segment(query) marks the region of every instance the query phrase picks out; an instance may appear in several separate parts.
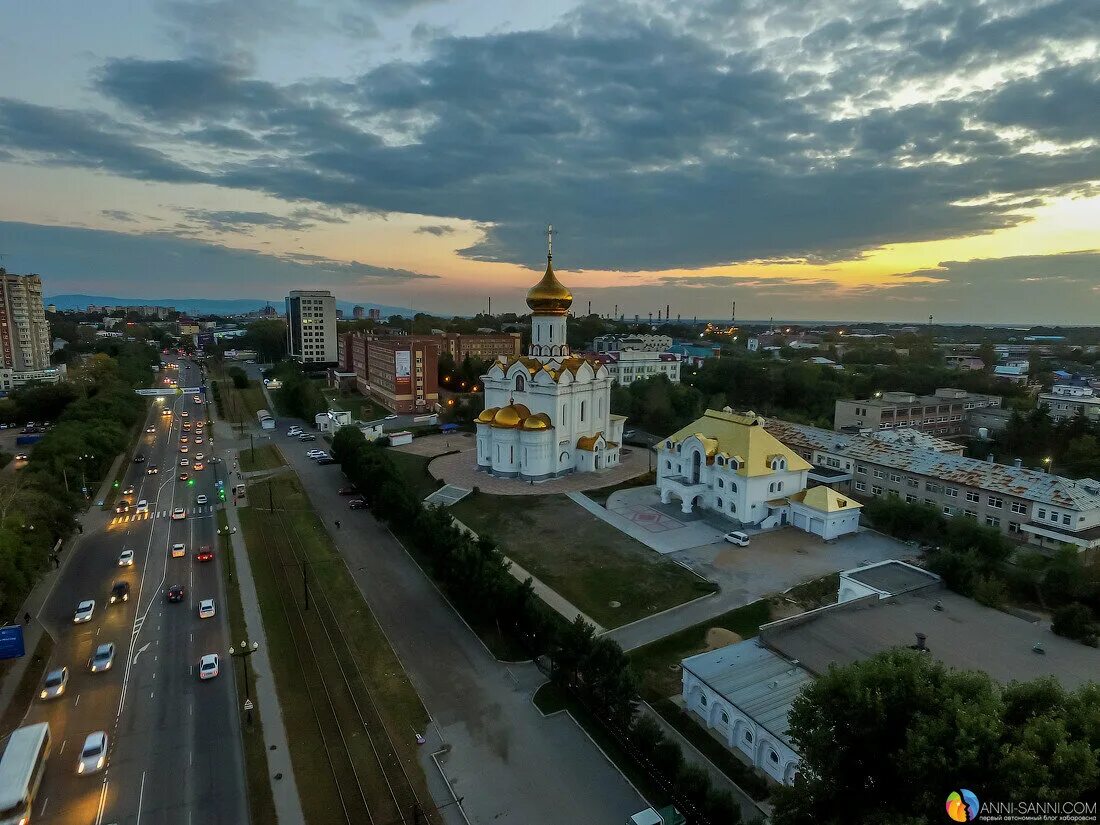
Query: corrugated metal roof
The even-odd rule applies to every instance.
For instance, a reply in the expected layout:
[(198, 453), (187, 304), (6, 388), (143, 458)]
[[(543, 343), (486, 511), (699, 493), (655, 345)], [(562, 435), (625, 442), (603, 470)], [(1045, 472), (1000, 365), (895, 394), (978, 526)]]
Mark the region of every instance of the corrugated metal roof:
[(786, 744), (793, 748), (787, 737), (787, 717), (792, 703), (804, 686), (814, 678), (809, 672), (751, 639), (688, 658), (683, 661), (683, 667), (694, 674), (731, 704), (735, 706)]

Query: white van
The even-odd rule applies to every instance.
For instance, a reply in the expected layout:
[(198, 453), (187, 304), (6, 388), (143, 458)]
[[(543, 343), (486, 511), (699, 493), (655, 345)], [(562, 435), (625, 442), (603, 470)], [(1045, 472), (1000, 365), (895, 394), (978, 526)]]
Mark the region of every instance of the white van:
[(30, 821), (31, 810), (51, 751), (51, 738), (49, 724), (43, 722), (19, 728), (12, 733), (0, 763), (0, 825), (19, 825)]
[(723, 538), (725, 541), (738, 546), (748, 546), (750, 543), (750, 538), (746, 533), (739, 531), (732, 531), (725, 534)]

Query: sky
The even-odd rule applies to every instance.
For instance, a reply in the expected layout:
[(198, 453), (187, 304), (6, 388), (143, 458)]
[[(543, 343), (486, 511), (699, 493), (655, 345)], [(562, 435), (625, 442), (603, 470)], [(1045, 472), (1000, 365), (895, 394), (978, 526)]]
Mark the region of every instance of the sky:
[(545, 267), (547, 224), (554, 224), (554, 267), (575, 296), (574, 310), (646, 316), (670, 306), (674, 317), (744, 318), (1095, 324), (1100, 320), (1100, 14), (1095, 0), (408, 0), (58, 0), (5, 5), (0, 43), (0, 266), (43, 275), (47, 294), (278, 299), (293, 288), (330, 288), (341, 300), (407, 306), (445, 315), (524, 310), (523, 295)]

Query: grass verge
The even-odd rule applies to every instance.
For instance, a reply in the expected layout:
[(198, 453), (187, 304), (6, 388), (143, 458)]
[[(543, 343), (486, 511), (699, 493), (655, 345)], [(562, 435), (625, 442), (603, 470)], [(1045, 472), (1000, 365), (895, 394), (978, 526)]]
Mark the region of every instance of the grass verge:
[(0, 738), (6, 738), (13, 730), (19, 726), (26, 714), (45, 671), (54, 647), (54, 641), (48, 632), (43, 632), (35, 649), (31, 654), (32, 658), (21, 677), (13, 696), (0, 719)]
[[(271, 658), (306, 819), (311, 825), (335, 821), (332, 800), (336, 798), (333, 778), (306, 689), (306, 681), (299, 669), (293, 633), (283, 608), (281, 590), (265, 553), (264, 528), (271, 529), (271, 514), (263, 509), (271, 499), (280, 515), (280, 529), (291, 535), (298, 553), (309, 562), (310, 593), (324, 593), (364, 682), (379, 711), (384, 727), (420, 799), (431, 800), (418, 759), (414, 733), (425, 730), (429, 717), (400, 663), (370, 611), (320, 519), (315, 515), (296, 475), (285, 474), (249, 485), (248, 496), (256, 505), (239, 511), (268, 637)], [(341, 721), (347, 731), (362, 727), (358, 717)], [(365, 776), (372, 770), (371, 765), (359, 765)]]
[[(760, 625), (770, 620), (771, 607), (768, 599), (762, 599), (682, 630), (632, 651), (628, 654), (633, 668), (640, 679), (642, 696), (648, 701), (655, 702), (679, 693), (681, 688), (680, 662), (685, 658), (717, 647), (757, 635)], [(736, 634), (737, 639), (728, 634)]]
[(343, 393), (328, 389), (322, 392), (333, 409), (347, 410), (351, 413), (353, 420), (368, 421), (381, 419), (390, 414), (390, 411), (372, 400), (356, 393)]
[(451, 513), (475, 532), (496, 538), (503, 552), (604, 627), (614, 628), (716, 591), (717, 587), (671, 561), (665, 559), (587, 511), (563, 495), (499, 496), (476, 492), (450, 508)]
[[(248, 725), (242, 713), (240, 727), (244, 754), (250, 818), (251, 823), (272, 823), (277, 821), (269, 776), (269, 770), (263, 730), (263, 723), (258, 707), (252, 711), (252, 723)], [(228, 524), (227, 515), (223, 509), (217, 513), (222, 571), (225, 576), (227, 607), (231, 639), (237, 641), (248, 638), (241, 597), (237, 581), (233, 574), (235, 567), (234, 553), (227, 530)], [(242, 667), (239, 659), (234, 662), (238, 703), (242, 705), (245, 692), (244, 678), (248, 679), (252, 685), (256, 685), (256, 676), (250, 658), (245, 658)]]
[(222, 381), (217, 383), (221, 407), (219, 413), (223, 419), (235, 425), (248, 425), (255, 422), (257, 411), (268, 406), (261, 387), (255, 382), (250, 382), (249, 388), (237, 389), (231, 381)]
[(767, 781), (749, 765), (734, 754), (709, 734), (681, 708), (669, 699), (650, 704), (658, 714), (663, 718), (746, 793), (757, 801), (767, 800), (769, 794), (769, 787)]
[(270, 444), (254, 448), (242, 449), (239, 453), (240, 468), (244, 472), (250, 472), (260, 470), (276, 469), (285, 465), (285, 461), (276, 445)]

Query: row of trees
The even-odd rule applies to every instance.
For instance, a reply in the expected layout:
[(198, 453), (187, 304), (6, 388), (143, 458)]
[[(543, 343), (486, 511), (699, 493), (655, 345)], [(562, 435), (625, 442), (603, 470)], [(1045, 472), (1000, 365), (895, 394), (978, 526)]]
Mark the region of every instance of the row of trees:
[(1069, 692), (1051, 677), (1000, 687), (984, 673), (951, 669), (926, 654), (899, 648), (855, 664), (832, 668), (807, 686), (793, 704), (788, 720), (788, 735), (803, 759), (796, 783), (773, 791), (775, 825), (879, 825), (919, 825), (946, 820), (943, 813), (947, 792), (960, 786), (973, 790), (982, 801), (1093, 802), (1100, 800), (1100, 687), (1094, 682)]
[[(136, 375), (142, 375), (141, 385), (147, 385), (157, 356), (153, 348), (132, 344), (127, 347), (125, 362), (101, 352), (87, 357), (73, 375), (76, 392), (41, 393), (43, 398), (72, 398), (63, 410), (51, 409), (54, 425), (34, 447), (27, 466), (0, 484), (0, 612), (11, 617), (49, 562), (49, 553), (56, 541), (69, 535), (74, 528), (74, 516), (87, 505), (81, 483), (93, 489), (104, 476), (116, 456), (128, 446), (131, 430), (143, 417), (146, 403), (134, 393)], [(25, 399), (37, 397), (44, 388), (29, 388), (16, 395), (15, 404), (27, 403)], [(145, 369), (134, 369), (143, 360)], [(35, 412), (36, 421), (45, 417)]]
[[(1009, 420), (1005, 429), (993, 436), (993, 452), (1004, 462), (1020, 457), (1028, 466), (1047, 468), (1070, 477), (1100, 477), (1100, 421), (1090, 421), (1081, 414), (1058, 421), (1052, 420), (1044, 406), (1026, 412), (1016, 411)], [(987, 446), (978, 445), (974, 448), (980, 453), (988, 453)], [(1051, 459), (1049, 466), (1046, 459)]]
[(318, 382), (305, 373), (300, 365), (293, 361), (283, 360), (266, 374), (281, 381), (282, 386), (274, 393), (281, 414), (303, 419), (312, 422), (316, 414), (323, 412), (329, 408)]
[(943, 578), (948, 587), (991, 607), (1000, 607), (1010, 600), (1037, 604), (1054, 612), (1054, 632), (1095, 645), (1098, 631), (1092, 615), (1100, 612), (1100, 565), (1088, 563), (1075, 547), (1067, 546), (1050, 555), (1038, 551), (1019, 548), (996, 529), (978, 524), (975, 520), (962, 517), (946, 518), (933, 506), (904, 502), (894, 496), (872, 498), (864, 506), (864, 514), (879, 530), (901, 539), (918, 541), (931, 547), (928, 556), (929, 567)]
[(740, 821), (740, 810), (728, 793), (715, 792), (706, 774), (684, 768), (681, 755), (674, 759), (665, 753), (675, 746), (654, 735), (650, 724), (635, 719), (638, 697), (637, 680), (619, 644), (594, 634), (594, 628), (579, 618), (571, 626), (564, 623), (534, 596), (530, 579), (520, 583), (508, 571), (508, 564), (494, 541), (486, 537), (476, 538), (456, 527), (444, 509), (423, 506), (405, 482), (384, 449), (366, 441), (358, 427), (343, 427), (333, 437), (332, 454), (342, 466), (345, 474), (364, 496), (372, 512), (401, 532), (457, 608), (474, 627), (493, 628), (537, 657), (549, 658), (551, 680), (577, 698), (643, 764), (663, 774), (663, 782), (683, 809), (714, 825), (733, 825)]

